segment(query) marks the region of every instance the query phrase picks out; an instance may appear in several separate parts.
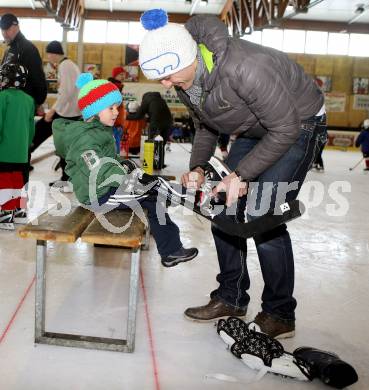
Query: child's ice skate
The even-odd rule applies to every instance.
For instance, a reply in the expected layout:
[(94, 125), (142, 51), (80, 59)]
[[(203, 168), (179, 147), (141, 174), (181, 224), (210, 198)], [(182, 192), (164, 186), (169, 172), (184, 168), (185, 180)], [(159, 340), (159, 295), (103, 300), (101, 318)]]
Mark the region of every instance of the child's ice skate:
[(5, 210), (0, 210), (0, 229), (7, 230), (15, 230), (14, 223), (14, 212), (12, 209), (11, 211)]
[(170, 183), (160, 176), (148, 175), (139, 168), (131, 160), (125, 160), (122, 165), (126, 172), (127, 176), (118, 190), (111, 198), (114, 199), (108, 204), (113, 205), (115, 197), (117, 203), (135, 199), (137, 200), (155, 194), (161, 199), (166, 201), (170, 205), (181, 205), (191, 210), (214, 223), (221, 230), (232, 235), (244, 238), (249, 238), (270, 230), (278, 226), (302, 215), (304, 208), (303, 204), (297, 200), (293, 200), (280, 205), (280, 212), (277, 214), (270, 212), (249, 222), (243, 222), (235, 223), (235, 220), (231, 218), (225, 205), (225, 193), (221, 193), (215, 198), (212, 194), (212, 190), (223, 178), (231, 173), (229, 169), (223, 162), (213, 156), (204, 168), (205, 176), (205, 181), (200, 190), (195, 193), (176, 183)]

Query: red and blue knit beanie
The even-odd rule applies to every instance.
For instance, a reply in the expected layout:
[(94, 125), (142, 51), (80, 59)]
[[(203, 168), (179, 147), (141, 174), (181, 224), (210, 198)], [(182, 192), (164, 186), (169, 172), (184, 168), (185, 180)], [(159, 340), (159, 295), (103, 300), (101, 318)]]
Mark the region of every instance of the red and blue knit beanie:
[(78, 78), (76, 82), (76, 87), (80, 89), (78, 97), (78, 106), (85, 121), (86, 120), (96, 115), (103, 110), (115, 104), (121, 105), (122, 100), (122, 96), (118, 88), (112, 83), (107, 80), (101, 79), (94, 80), (92, 73), (82, 73)]

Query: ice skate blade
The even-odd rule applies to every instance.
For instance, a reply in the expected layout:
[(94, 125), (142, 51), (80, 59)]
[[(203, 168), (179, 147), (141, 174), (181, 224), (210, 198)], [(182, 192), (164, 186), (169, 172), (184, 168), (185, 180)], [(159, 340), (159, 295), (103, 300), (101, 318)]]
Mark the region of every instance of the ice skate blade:
[[(212, 322), (217, 323), (218, 320), (222, 319), (227, 320), (230, 316), (224, 316), (218, 317), (211, 319), (197, 319), (187, 316), (184, 312), (184, 317), (188, 320), (193, 321), (191, 322), (206, 323), (210, 323)], [(237, 316), (237, 318), (244, 319), (246, 318), (246, 314), (245, 316)], [(232, 316), (233, 318), (234, 316), (234, 315)]]
[(293, 356), (288, 354), (284, 353), (281, 357), (273, 359), (271, 367), (265, 366), (262, 359), (253, 355), (247, 354), (242, 354), (241, 357), (242, 361), (251, 369), (260, 371), (262, 370), (268, 372), (285, 377), (296, 379), (302, 381), (307, 381), (308, 379), (301, 371), (297, 365), (293, 362)]
[(5, 230), (14, 231), (15, 229), (14, 223), (1, 223), (0, 226), (0, 230)]

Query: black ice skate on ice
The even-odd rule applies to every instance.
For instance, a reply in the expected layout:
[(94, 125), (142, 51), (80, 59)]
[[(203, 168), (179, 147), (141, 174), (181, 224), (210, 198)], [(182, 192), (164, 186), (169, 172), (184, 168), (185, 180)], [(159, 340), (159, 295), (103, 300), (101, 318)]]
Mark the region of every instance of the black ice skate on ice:
[(349, 364), (342, 360), (335, 353), (323, 351), (312, 347), (300, 347), (293, 352), (293, 356), (304, 363), (308, 367), (311, 378), (318, 378), (325, 384), (335, 388), (341, 389), (357, 382), (358, 376), (354, 368)]
[(267, 372), (303, 381), (311, 380), (310, 374), (308, 368), (303, 361), (296, 358), (291, 354), (285, 351), (281, 343), (265, 334), (251, 330), (245, 330), (242, 339), (234, 343), (231, 347), (231, 353), (238, 358), (251, 369), (259, 371), (257, 378), (261, 379)]
[(257, 332), (249, 329), (248, 324), (236, 317), (230, 317), (226, 320), (222, 319), (218, 321), (217, 332), (222, 339), (230, 348), (232, 354), (243, 361), (249, 368), (259, 371), (258, 380), (268, 372), (304, 381), (310, 380), (310, 376), (305, 364), (301, 362), (291, 354), (285, 351), (282, 345), (276, 340), (263, 333)]
[(264, 333), (259, 332), (252, 329), (243, 321), (239, 318), (234, 317), (230, 317), (226, 320), (219, 320), (217, 326), (217, 332), (224, 342), (228, 345), (232, 354), (243, 361), (249, 368), (259, 371), (257, 375), (257, 379), (261, 379), (267, 372), (274, 374), (292, 378), (303, 381), (312, 380), (317, 377), (324, 383), (332, 387), (340, 389), (355, 383), (358, 379), (357, 373), (353, 367), (339, 358), (336, 354), (309, 347), (302, 347), (298, 348), (292, 353), (286, 352), (280, 342)]

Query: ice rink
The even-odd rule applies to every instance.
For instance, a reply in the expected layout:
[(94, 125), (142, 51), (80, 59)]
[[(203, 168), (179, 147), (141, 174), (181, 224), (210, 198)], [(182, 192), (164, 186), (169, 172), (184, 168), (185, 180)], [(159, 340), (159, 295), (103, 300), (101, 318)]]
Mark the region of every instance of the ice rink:
[[(184, 319), (183, 312), (187, 307), (208, 303), (210, 291), (216, 287), (215, 275), (219, 272), (209, 223), (178, 207), (171, 210), (174, 221), (178, 223), (185, 246), (198, 246), (200, 253), (196, 259), (169, 269), (162, 267), (152, 238), (150, 251), (142, 252), (136, 340), (136, 348), (133, 354), (42, 345), (34, 346), (34, 303), (35, 241), (19, 239), (15, 232), (0, 231), (0, 390), (202, 390), (206, 389), (249, 390), (322, 389), (327, 387), (317, 380), (311, 382), (300, 382), (269, 374), (256, 381), (257, 374), (230, 353), (219, 337), (213, 323), (195, 323)], [(359, 382), (352, 386), (353, 390), (368, 390), (369, 335), (367, 328), (369, 321), (369, 172), (363, 172), (363, 163), (354, 170), (348, 170), (362, 158), (360, 153), (326, 150), (324, 154), (325, 172), (309, 172), (301, 197), (307, 208), (306, 215), (288, 224), (294, 246), (296, 278), (295, 293), (298, 303), (296, 314), (296, 337), (281, 342), (288, 352), (305, 345), (336, 352), (341, 358), (351, 363), (358, 372)], [(47, 251), (48, 260), (47, 311), (46, 328), (58, 332), (80, 333), (116, 338), (125, 336), (129, 266), (126, 255), (119, 249), (94, 248), (78, 241), (77, 244), (49, 244)], [(254, 243), (249, 239), (248, 265), (251, 281), (251, 300), (246, 319), (252, 320), (259, 310), (262, 280)], [(180, 176), (187, 165), (191, 146), (187, 144), (172, 144), (172, 151), (167, 153), (167, 167), (162, 173)], [(55, 155), (35, 164), (30, 180), (47, 183), (60, 177), (51, 168)], [(46, 153), (52, 144), (45, 143), (38, 153)], [(53, 202), (45, 199), (45, 207)]]

